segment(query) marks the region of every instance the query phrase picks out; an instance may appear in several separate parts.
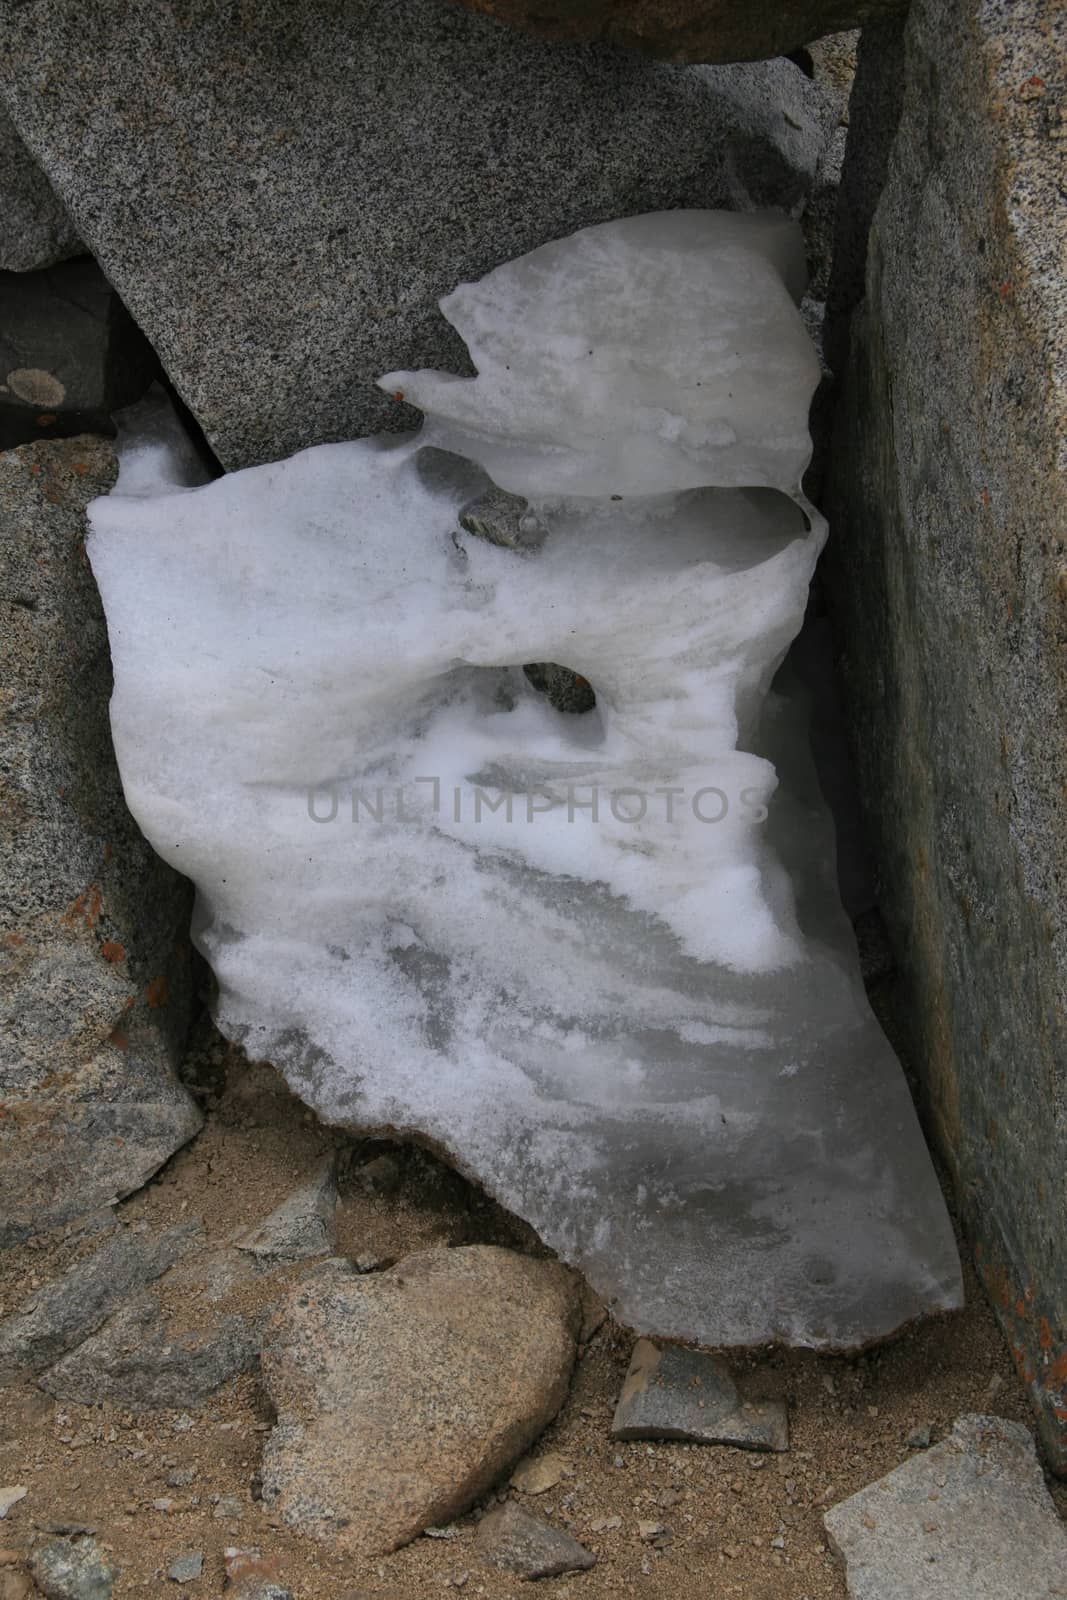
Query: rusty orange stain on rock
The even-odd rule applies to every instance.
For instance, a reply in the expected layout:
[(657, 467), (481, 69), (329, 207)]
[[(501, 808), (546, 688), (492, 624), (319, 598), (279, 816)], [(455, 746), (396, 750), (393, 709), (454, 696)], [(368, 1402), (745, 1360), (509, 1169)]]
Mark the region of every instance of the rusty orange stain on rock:
[(101, 946), (101, 953), (106, 961), (113, 963), (117, 963), (126, 959), (126, 953), (122, 944), (113, 940), (107, 940)]
[(99, 919), (102, 906), (102, 894), (98, 885), (92, 884), (73, 901), (61, 919), (64, 926), (72, 927), (80, 919), (86, 928), (93, 928)]
[(166, 1004), (168, 997), (167, 980), (162, 975), (150, 981), (145, 992), (146, 1001), (149, 1008), (156, 1009), (160, 1008)]

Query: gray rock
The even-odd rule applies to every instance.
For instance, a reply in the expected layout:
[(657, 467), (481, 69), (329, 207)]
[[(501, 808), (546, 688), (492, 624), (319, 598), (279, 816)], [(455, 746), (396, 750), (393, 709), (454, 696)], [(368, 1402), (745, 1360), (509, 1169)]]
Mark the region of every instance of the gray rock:
[(0, 455), (0, 675), (0, 775), (5, 823), (0, 833), (0, 1009), (5, 1018), (0, 1077), (0, 1246), (99, 1208), (137, 1188), (200, 1127), (201, 1115), (175, 1075), (194, 995), (188, 942), (189, 886), (154, 856), (127, 811), (111, 745), (107, 710), (111, 684), (107, 636), (97, 593), (82, 547), (85, 503), (110, 488), (116, 472), (113, 451), (105, 440), (85, 438), (28, 446)]
[(75, 229), (65, 209), (38, 166), (24, 146), (7, 114), (0, 108), (0, 271), (20, 272), (50, 266), (83, 250)]
[(725, 67), (673, 67), (594, 44), (553, 47), (436, 0), (361, 1), (306, 12), (269, 0), (251, 12), (202, 0), (181, 8), (131, 0), (118, 24), (106, 0), (6, 1), (0, 12), (0, 96), (227, 468), (275, 458), (312, 443), (412, 425), (416, 415), (375, 388), (378, 375), (403, 367), (468, 371), (462, 346), (435, 307), (443, 292), (552, 238), (616, 215), (685, 205), (798, 207), (809, 190), (833, 113), (818, 88), (786, 60)]
[(109, 1600), (118, 1571), (100, 1552), (93, 1537), (57, 1538), (33, 1550), (30, 1559), (30, 1569), (38, 1588), (47, 1600)]
[(271, 1325), (262, 1355), (262, 1375), (279, 1419), (265, 1446), (262, 1475), (264, 1505), (285, 1522), (346, 1552), (386, 1552), (462, 1512), (530, 1445), (557, 1411), (567, 1393), (581, 1311), (575, 1281), (562, 1267), (495, 1247), (474, 1246), (414, 1253), (388, 1272), (361, 1278), (335, 1262), (293, 1291)]
[(99, 1248), (60, 1277), (37, 1290), (12, 1315), (0, 1321), (0, 1386), (44, 1369), (96, 1330), (123, 1301), (169, 1269), (203, 1234), (198, 1219), (190, 1219), (160, 1234), (151, 1234), (120, 1226)]
[(185, 1331), (177, 1331), (154, 1295), (144, 1295), (123, 1308), (95, 1334), (42, 1375), (39, 1385), (57, 1399), (90, 1405), (111, 1401), (133, 1409), (194, 1407), (226, 1381), (253, 1366), (260, 1349), (266, 1312), (222, 1314)]
[(196, 1581), (202, 1576), (204, 1561), (204, 1552), (199, 1550), (184, 1553), (175, 1560), (168, 1569), (167, 1577), (171, 1580), (180, 1584)]
[(592, 1569), (596, 1561), (595, 1555), (568, 1534), (535, 1516), (513, 1501), (509, 1501), (482, 1517), (476, 1533), (476, 1549), (485, 1562), (518, 1574), (521, 1578), (532, 1580)]
[(81, 259), (29, 274), (0, 274), (0, 448), (8, 449), (27, 441), (92, 432), (112, 433), (111, 414), (142, 396), (159, 367), (154, 353), (94, 261)]
[(336, 1157), (332, 1153), (323, 1159), (308, 1179), (238, 1245), (239, 1249), (265, 1261), (302, 1259), (332, 1253), (334, 1242), (334, 1218), (337, 1200)]
[(611, 1436), (618, 1439), (659, 1438), (710, 1444), (731, 1444), (745, 1448), (779, 1451), (788, 1450), (788, 1418), (783, 1402), (743, 1402), (722, 1359), (673, 1345), (660, 1350), (648, 1339), (638, 1340), (612, 1422)]
[(893, 1018), (904, 1057), (915, 1065), (931, 1128), (957, 1182), (961, 1212), (984, 1282), (1038, 1408), (1044, 1446), (1056, 1470), (1067, 1473), (1067, 1236), (1062, 1217), (1063, 1172), (1067, 1161), (1067, 779), (1064, 536), (1067, 520), (1067, 221), (1063, 200), (1063, 63), (1067, 58), (1067, 9), (1057, 0), (914, 0), (905, 31), (903, 57), (861, 51), (851, 126), (867, 96), (891, 123), (894, 95), (901, 103), (866, 257), (865, 299), (855, 312), (831, 458), (830, 541), (825, 565), (860, 784), (880, 870), (880, 903), (900, 974)]
[(1047, 1491), (1030, 1434), (1023, 1426), (993, 1416), (960, 1417), (947, 1439), (827, 1512), (824, 1521), (832, 1544), (845, 1562), (850, 1600), (1029, 1600), (1057, 1600), (1067, 1593), (1067, 1535)]

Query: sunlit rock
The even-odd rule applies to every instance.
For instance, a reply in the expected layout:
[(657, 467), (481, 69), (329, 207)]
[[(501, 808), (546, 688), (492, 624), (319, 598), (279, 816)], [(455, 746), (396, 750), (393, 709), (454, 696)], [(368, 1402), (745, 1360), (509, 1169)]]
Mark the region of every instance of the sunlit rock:
[(459, 288), (444, 306), (471, 343), (479, 378), (396, 373), (383, 380), (428, 410), (420, 435), (327, 446), (185, 489), (176, 430), (159, 411), (134, 421), (116, 491), (93, 506), (90, 553), (108, 614), (116, 674), (113, 725), (128, 801), (156, 848), (199, 886), (194, 935), (219, 979), (219, 1024), (254, 1054), (270, 1058), (328, 1121), (426, 1136), (529, 1222), (638, 1329), (718, 1345), (766, 1341), (854, 1347), (961, 1296), (954, 1240), (901, 1072), (865, 1000), (850, 928), (837, 897), (832, 826), (810, 766), (801, 696), (770, 684), (800, 623), (826, 525), (799, 495), (816, 362), (793, 304), (803, 279), (799, 233), (777, 219), (682, 211), (592, 227)]

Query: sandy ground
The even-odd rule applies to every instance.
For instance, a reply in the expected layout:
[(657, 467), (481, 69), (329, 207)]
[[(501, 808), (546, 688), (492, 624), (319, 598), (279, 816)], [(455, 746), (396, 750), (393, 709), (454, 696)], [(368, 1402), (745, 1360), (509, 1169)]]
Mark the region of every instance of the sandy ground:
[[(49, 1530), (88, 1526), (121, 1568), (114, 1596), (223, 1593), (223, 1547), (259, 1545), (297, 1600), (379, 1596), (405, 1600), (460, 1588), (465, 1595), (498, 1597), (533, 1593), (584, 1600), (619, 1594), (680, 1600), (845, 1600), (844, 1576), (823, 1535), (822, 1511), (907, 1459), (911, 1431), (930, 1425), (936, 1439), (959, 1413), (978, 1410), (1030, 1422), (1028, 1403), (981, 1289), (968, 1271), (966, 1311), (925, 1325), (858, 1359), (775, 1351), (737, 1359), (738, 1376), (750, 1398), (784, 1397), (790, 1406), (791, 1449), (780, 1457), (711, 1446), (612, 1442), (608, 1426), (634, 1341), (607, 1320), (581, 1354), (568, 1402), (535, 1450), (562, 1454), (571, 1470), (556, 1489), (524, 1503), (573, 1533), (599, 1557), (592, 1572), (530, 1586), (481, 1564), (472, 1543), (476, 1513), (460, 1520), (451, 1538), (423, 1538), (392, 1556), (359, 1563), (275, 1525), (257, 1497), (257, 1464), (271, 1413), (255, 1375), (239, 1377), (190, 1414), (56, 1403), (32, 1384), (0, 1392), (0, 1485), (25, 1484), (29, 1491), (0, 1524), (0, 1586), (34, 1539)], [(196, 1212), (219, 1240), (265, 1216), (326, 1148), (342, 1152), (337, 1253), (390, 1260), (427, 1245), (488, 1242), (538, 1250), (528, 1230), (431, 1157), (413, 1148), (354, 1140), (322, 1128), (267, 1068), (250, 1067), (204, 1030), (189, 1067), (209, 1116), (206, 1127), (121, 1213), (162, 1227)], [(57, 1236), (38, 1239), (0, 1257), (0, 1312), (7, 1313), (88, 1245)], [(363, 1164), (386, 1148), (398, 1156), (399, 1180), (389, 1193), (368, 1192), (359, 1177)], [(171, 1561), (191, 1549), (205, 1552), (203, 1578), (180, 1588), (165, 1576)], [(663, 1523), (668, 1532), (652, 1545), (639, 1537), (638, 1521)], [(1067, 1512), (1067, 1485), (1052, 1485), (1061, 1513)], [(178, 1310), (178, 1293), (163, 1283), (163, 1295)]]

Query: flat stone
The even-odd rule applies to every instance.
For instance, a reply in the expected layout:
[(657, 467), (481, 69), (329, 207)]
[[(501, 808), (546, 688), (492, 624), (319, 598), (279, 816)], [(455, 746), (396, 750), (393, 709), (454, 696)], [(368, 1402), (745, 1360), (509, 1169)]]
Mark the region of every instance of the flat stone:
[(96, 1333), (42, 1375), (39, 1385), (57, 1399), (89, 1405), (112, 1402), (132, 1408), (176, 1408), (196, 1406), (223, 1383), (254, 1365), (262, 1340), (266, 1311), (245, 1315), (234, 1312), (208, 1318), (205, 1325), (177, 1333), (155, 1295), (145, 1295), (126, 1305)]
[(308, 1179), (238, 1245), (239, 1249), (263, 1260), (296, 1260), (332, 1254), (334, 1242), (334, 1218), (337, 1200), (336, 1158), (332, 1153), (323, 1159)]
[(995, 1417), (968, 1415), (957, 1420), (949, 1437), (824, 1514), (824, 1522), (833, 1547), (845, 1562), (849, 1600), (1050, 1600), (1067, 1595), (1067, 1535), (1049, 1495), (1030, 1434), (1022, 1425)]
[(38, 0), (0, 12), (0, 90), (26, 142), (69, 208), (81, 232), (228, 469), (277, 458), (311, 444), (415, 425), (416, 413), (376, 389), (376, 377), (398, 367), (469, 371), (461, 344), (438, 312), (437, 299), (457, 284), (579, 227), (621, 215), (682, 206), (801, 207), (835, 117), (817, 86), (786, 60), (724, 67), (668, 66), (593, 43), (554, 48), (438, 0), (365, 1), (298, 14), (283, 0), (267, 0), (253, 12), (196, 0), (190, 11), (130, 0), (119, 27), (105, 0)]
[(56, 1538), (35, 1548), (30, 1555), (30, 1569), (36, 1585), (47, 1600), (109, 1600), (118, 1572), (98, 1548), (93, 1537)]
[(185, 1552), (175, 1560), (168, 1569), (167, 1577), (177, 1583), (182, 1584), (198, 1580), (202, 1576), (204, 1563), (204, 1554), (201, 1550)]
[(861, 40), (839, 217), (852, 233), (840, 309), (856, 305), (835, 367), (842, 382), (830, 459), (830, 538), (824, 567), (860, 788), (879, 868), (880, 902), (901, 976), (893, 1009), (903, 1056), (915, 1063), (931, 1130), (957, 1180), (959, 1205), (984, 1284), (1037, 1407), (1048, 1461), (1067, 1474), (1067, 1240), (1060, 1201), (1067, 1156), (1067, 742), (1061, 735), (1067, 698), (1063, 544), (1067, 512), (1067, 211), (1063, 202), (1063, 64), (1067, 57), (1067, 10), (1059, 0), (914, 0), (901, 38)]
[(649, 1340), (641, 1338), (636, 1346), (612, 1422), (611, 1436), (618, 1439), (659, 1438), (710, 1444), (730, 1444), (749, 1449), (784, 1451), (788, 1449), (788, 1418), (785, 1403), (773, 1401), (758, 1403), (743, 1402), (724, 1362), (718, 1357), (674, 1345), (660, 1349)]
[(69, 216), (42, 171), (26, 149), (6, 112), (0, 109), (0, 271), (25, 271), (47, 267), (84, 250)]
[(673, 61), (728, 62), (783, 56), (822, 36), (857, 28), (885, 15), (905, 10), (904, 0), (620, 0), (483, 0), (460, 0), (470, 8), (555, 41), (598, 40), (628, 47)]
[(152, 1234), (120, 1226), (99, 1248), (60, 1277), (38, 1289), (10, 1316), (0, 1321), (0, 1386), (46, 1368), (95, 1331), (122, 1302), (162, 1274), (203, 1237), (199, 1219), (189, 1219), (164, 1232)]
[(381, 1275), (358, 1276), (339, 1264), (319, 1268), (315, 1277), (293, 1291), (271, 1324), (262, 1355), (263, 1378), (279, 1419), (265, 1446), (261, 1477), (264, 1506), (285, 1522), (346, 1552), (384, 1552), (398, 1548), (429, 1526), (440, 1526), (466, 1509), (535, 1439), (559, 1409), (568, 1389), (581, 1313), (575, 1281), (562, 1267), (493, 1246), (419, 1251)]
[(557, 1485), (571, 1470), (564, 1458), (557, 1454), (552, 1453), (530, 1458), (519, 1463), (511, 1477), (511, 1486), (523, 1494), (537, 1495), (544, 1493)]
[(28, 1492), (27, 1486), (21, 1485), (13, 1485), (11, 1486), (0, 1487), (0, 1519), (5, 1518), (13, 1506), (25, 1498)]
[(35, 440), (89, 432), (112, 434), (111, 414), (143, 396), (158, 369), (157, 358), (95, 261), (85, 257), (31, 273), (0, 273), (0, 449)]
[(478, 1525), (475, 1542), (478, 1553), (485, 1562), (518, 1574), (522, 1578), (532, 1580), (592, 1569), (596, 1561), (595, 1555), (568, 1534), (533, 1515), (514, 1501), (508, 1501), (482, 1518)]
[(116, 470), (113, 449), (104, 439), (82, 438), (23, 446), (0, 456), (0, 674), (5, 688), (0, 713), (0, 784), (5, 821), (0, 837), (0, 1004), (5, 1017), (6, 1047), (0, 1075), (0, 1247), (90, 1212), (135, 1190), (201, 1126), (201, 1114), (175, 1074), (193, 1003), (193, 974), (188, 939), (191, 887), (154, 856), (126, 808), (109, 728), (110, 660), (105, 623), (82, 543), (86, 503), (112, 486)]

